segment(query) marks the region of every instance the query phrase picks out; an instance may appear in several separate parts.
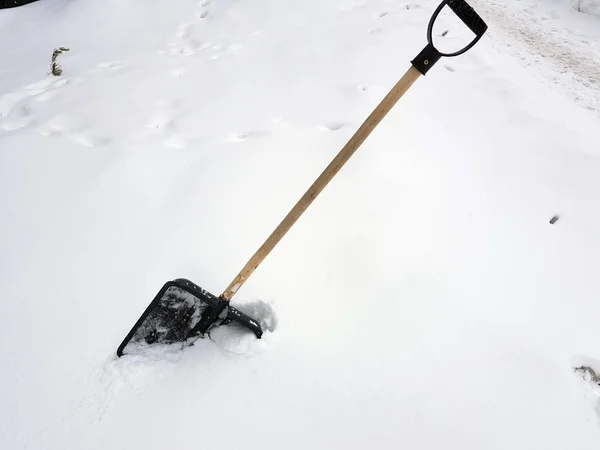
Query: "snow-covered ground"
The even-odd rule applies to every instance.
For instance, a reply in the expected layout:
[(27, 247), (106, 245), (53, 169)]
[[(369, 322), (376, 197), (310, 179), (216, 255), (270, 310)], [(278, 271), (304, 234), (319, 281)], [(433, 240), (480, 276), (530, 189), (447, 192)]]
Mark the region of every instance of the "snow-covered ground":
[[(600, 76), (600, 18), (574, 11), (568, 1), (472, 1), (491, 28), (467, 55), (441, 61), (411, 89), (234, 298), (234, 303), (271, 322), (262, 341), (225, 326), (186, 350), (155, 359), (115, 356), (116, 347), (165, 281), (184, 276), (218, 295), (399, 77), (425, 43), (425, 28), (437, 1), (357, 0), (179, 0), (42, 0), (24, 7), (0, 11), (0, 382), (0, 449), (147, 449), (201, 447), (220, 449), (532, 449), (594, 448), (600, 438), (600, 391), (574, 367), (586, 365), (600, 371), (600, 226)], [(59, 78), (48, 75), (50, 54), (59, 45), (71, 49), (59, 57), (65, 73)], [(452, 42), (460, 32), (450, 25), (444, 39)]]

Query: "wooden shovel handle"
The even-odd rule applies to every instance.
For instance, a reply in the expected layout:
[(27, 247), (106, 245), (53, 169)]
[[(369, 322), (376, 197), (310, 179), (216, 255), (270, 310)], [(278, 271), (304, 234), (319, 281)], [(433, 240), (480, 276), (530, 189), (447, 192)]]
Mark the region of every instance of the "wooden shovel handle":
[(373, 111), (348, 142), (306, 192), (262, 245), (250, 259), (220, 297), (226, 301), (230, 300), (263, 260), (267, 256), (313, 201), (355, 152), (396, 103), (420, 76), (422, 74), (412, 65), (404, 75)]

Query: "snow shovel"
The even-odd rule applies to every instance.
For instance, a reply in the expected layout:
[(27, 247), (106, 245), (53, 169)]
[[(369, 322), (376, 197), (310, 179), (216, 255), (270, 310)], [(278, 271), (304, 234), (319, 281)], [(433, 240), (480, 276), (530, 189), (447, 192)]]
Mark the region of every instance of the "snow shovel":
[[(487, 26), (477, 13), (463, 0), (444, 0), (433, 13), (427, 29), (427, 45), (412, 61), (409, 69), (374, 110), (338, 154), (301, 198), (219, 297), (212, 294), (186, 279), (176, 279), (165, 284), (117, 349), (117, 355), (144, 353), (148, 347), (176, 344), (186, 345), (203, 336), (214, 327), (234, 322), (250, 330), (260, 339), (263, 333), (259, 322), (238, 310), (230, 305), (231, 299), (302, 214), (338, 172), (396, 103), (421, 75), (425, 75), (442, 56), (449, 57), (458, 56), (473, 47), (486, 31)], [(440, 52), (433, 44), (432, 33), (435, 21), (445, 6), (449, 7), (454, 13), (476, 36), (464, 48), (451, 53)]]

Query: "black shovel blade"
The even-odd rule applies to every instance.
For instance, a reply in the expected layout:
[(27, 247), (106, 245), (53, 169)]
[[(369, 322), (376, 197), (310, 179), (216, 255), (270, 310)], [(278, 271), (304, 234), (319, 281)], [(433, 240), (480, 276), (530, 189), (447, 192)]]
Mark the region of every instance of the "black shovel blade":
[(262, 335), (262, 330), (258, 322), (240, 311), (232, 307), (225, 301), (215, 296), (186, 279), (176, 279), (165, 284), (156, 296), (117, 349), (117, 356), (120, 357), (125, 354), (132, 354), (143, 353), (145, 349), (155, 346), (175, 344), (183, 344), (192, 341), (201, 336), (213, 327), (234, 321), (246, 327), (255, 333), (259, 339)]

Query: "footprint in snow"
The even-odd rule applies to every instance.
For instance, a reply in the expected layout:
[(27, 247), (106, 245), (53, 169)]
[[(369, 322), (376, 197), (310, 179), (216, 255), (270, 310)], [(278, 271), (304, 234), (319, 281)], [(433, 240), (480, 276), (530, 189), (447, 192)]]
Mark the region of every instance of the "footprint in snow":
[(164, 140), (165, 145), (170, 148), (175, 149), (184, 149), (188, 147), (187, 140), (182, 136), (178, 135), (174, 135), (170, 136)]
[(174, 123), (174, 119), (172, 115), (168, 112), (161, 112), (163, 113), (158, 113), (154, 115), (146, 125), (145, 127), (152, 130), (167, 130), (173, 127)]
[[(132, 136), (133, 142), (138, 143), (144, 142), (148, 139), (161, 139), (167, 147), (175, 149), (183, 149), (188, 148), (191, 143), (195, 139), (195, 135), (187, 135), (180, 125), (182, 99), (177, 98), (168, 100), (155, 100), (156, 110), (145, 125), (144, 129), (136, 133)], [(177, 73), (184, 73), (181, 68)], [(176, 75), (173, 70), (173, 75)]]
[(29, 125), (32, 121), (29, 108), (27, 104), (22, 103), (15, 106), (11, 111), (11, 115), (3, 119), (1, 114), (0, 117), (0, 128), (6, 131), (15, 131), (25, 127)]
[(66, 114), (58, 114), (40, 125), (38, 132), (43, 136), (55, 136), (80, 131), (84, 128), (84, 124), (80, 121)]
[(342, 122), (331, 122), (326, 124), (325, 123), (324, 127), (326, 130), (333, 131), (337, 131), (344, 127), (346, 124)]
[(25, 92), (15, 92), (13, 93), (8, 93), (0, 96), (0, 118), (8, 117), (16, 106), (30, 95)]
[(49, 89), (53, 87), (58, 87), (66, 85), (69, 81), (68, 78), (57, 78), (53, 76), (49, 76), (44, 79), (34, 83), (28, 85), (24, 88), (24, 92), (31, 96), (35, 96), (45, 92)]
[(268, 131), (256, 130), (250, 130), (252, 131), (241, 132), (235, 133), (229, 136), (226, 140), (229, 142), (235, 143), (244, 142), (249, 139), (256, 139), (264, 137), (268, 135)]
[(169, 73), (173, 76), (178, 77), (183, 75), (188, 72), (188, 69), (184, 67), (178, 67), (180, 68), (171, 69)]
[(178, 30), (175, 36), (180, 39), (184, 39), (190, 36), (190, 32), (191, 34), (192, 24), (187, 23), (189, 24), (184, 24), (179, 26)]
[(193, 19), (189, 22), (183, 23), (178, 27), (173, 40), (167, 43), (167, 49), (160, 50), (158, 53), (162, 55), (169, 54), (176, 56), (191, 56), (198, 52), (206, 49), (205, 45), (193, 38), (195, 27), (204, 19), (208, 16), (209, 12), (207, 8), (210, 3), (210, 0), (205, 0), (197, 4), (198, 8), (193, 14)]
[(121, 67), (124, 65), (123, 62), (119, 61), (108, 61), (110, 62), (106, 62), (98, 64), (96, 67), (100, 69), (104, 69)]
[(353, 11), (359, 9), (365, 8), (367, 6), (367, 2), (360, 0), (352, 0), (351, 4), (343, 8), (343, 10), (349, 11)]
[(96, 136), (85, 133), (76, 132), (74, 133), (64, 131), (57, 128), (50, 128), (41, 128), (38, 132), (41, 136), (48, 137), (63, 137), (83, 146), (90, 148), (98, 147), (106, 145), (111, 142), (110, 138), (103, 136)]
[(201, 42), (195, 39), (188, 38), (181, 42), (171, 42), (167, 44), (169, 50), (162, 50), (158, 53), (162, 55), (168, 53), (175, 56), (191, 56), (197, 53), (210, 49), (219, 51), (220, 47), (210, 42)]
[(197, 50), (198, 49), (192, 46), (185, 45), (183, 46), (174, 46), (170, 51), (171, 54), (175, 56), (191, 56), (195, 54)]
[(103, 136), (96, 136), (90, 135), (86, 133), (85, 134), (81, 133), (69, 134), (68, 138), (77, 143), (86, 147), (92, 148), (107, 145), (111, 140), (110, 138)]
[(34, 97), (34, 100), (37, 102), (44, 103), (49, 101), (58, 95), (58, 91), (48, 91), (43, 93), (42, 93)]
[(31, 122), (31, 118), (24, 116), (19, 117), (11, 118), (0, 121), (0, 126), (3, 130), (8, 131), (15, 131), (27, 127)]
[(56, 77), (50, 76), (37, 82), (27, 85), (21, 90), (7, 93), (0, 96), (0, 128), (6, 131), (15, 131), (26, 127), (31, 124), (31, 112), (36, 109), (35, 103), (47, 101), (57, 95), (59, 89), (69, 83), (69, 78), (56, 79)]
[(32, 84), (25, 86), (23, 90), (7, 93), (0, 96), (0, 117), (8, 117), (13, 109), (23, 101), (27, 100), (28, 98), (35, 97), (46, 94), (50, 91), (66, 85), (69, 80), (67, 79), (56, 80), (55, 77), (48, 77), (48, 78)]
[(94, 74), (110, 74), (115, 73), (121, 70), (125, 67), (125, 63), (122, 61), (109, 61), (97, 64), (93, 69), (91, 69), (89, 73)]
[(86, 130), (88, 128), (84, 122), (65, 114), (60, 114), (41, 124), (37, 130), (37, 134), (46, 137), (62, 137), (86, 147), (97, 147), (105, 145), (109, 143), (111, 139), (105, 136), (95, 135)]

